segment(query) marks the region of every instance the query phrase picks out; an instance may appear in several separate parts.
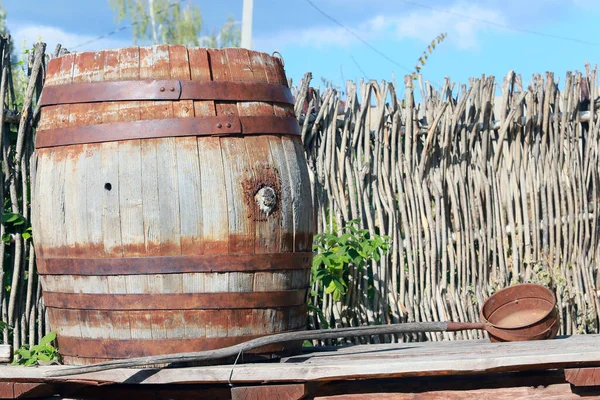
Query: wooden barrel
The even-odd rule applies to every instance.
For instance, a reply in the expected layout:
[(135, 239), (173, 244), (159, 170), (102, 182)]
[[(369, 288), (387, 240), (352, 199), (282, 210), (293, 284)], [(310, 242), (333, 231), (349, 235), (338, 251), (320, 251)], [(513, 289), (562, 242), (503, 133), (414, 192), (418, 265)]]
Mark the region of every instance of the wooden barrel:
[(66, 364), (84, 364), (106, 360), (219, 348), (267, 334), (305, 328), (313, 230), (311, 188), (292, 98), (280, 59), (262, 53), (240, 49), (217, 50), (163, 45), (71, 54), (49, 60), (36, 139), (37, 161), (32, 218), (38, 268), (51, 327), (57, 333), (60, 351)]

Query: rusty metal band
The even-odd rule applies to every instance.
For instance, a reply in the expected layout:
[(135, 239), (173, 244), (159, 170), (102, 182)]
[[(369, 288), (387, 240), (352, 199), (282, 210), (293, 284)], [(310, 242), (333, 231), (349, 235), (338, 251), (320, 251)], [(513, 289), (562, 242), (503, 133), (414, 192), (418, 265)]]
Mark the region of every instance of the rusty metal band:
[(208, 255), (178, 256), (115, 258), (37, 258), (38, 273), (42, 275), (88, 275), (93, 276), (116, 275), (133, 275), (156, 274), (219, 272), (244, 272), (290, 270), (305, 270), (311, 268), (312, 252), (298, 252), (292, 253), (256, 254), (249, 255), (245, 254), (237, 255), (224, 254)]
[[(245, 335), (229, 337), (213, 337), (181, 339), (90, 339), (62, 336), (58, 336), (58, 343), (62, 356), (89, 358), (105, 358), (116, 359), (159, 355), (210, 350), (231, 346), (266, 335)], [(301, 347), (301, 341), (290, 342), (267, 346), (250, 351), (254, 353), (278, 352), (288, 349)], [(294, 329), (285, 332), (298, 330)]]
[(294, 117), (254, 116), (239, 117), (235, 116), (222, 116), (218, 117), (186, 118), (174, 118), (132, 121), (70, 127), (64, 127), (37, 131), (36, 138), (36, 148), (42, 148), (81, 144), (97, 143), (126, 140), (193, 136), (219, 136), (272, 134), (277, 135), (300, 135), (300, 129), (297, 121)]
[(261, 292), (229, 292), (207, 293), (141, 294), (98, 294), (51, 292), (43, 291), (44, 301), (47, 307), (66, 309), (102, 310), (168, 310), (175, 309), (179, 310), (244, 309), (256, 309), (290, 307), (304, 304), (306, 296), (307, 289), (294, 290)]
[(289, 87), (280, 84), (259, 82), (224, 82), (202, 81), (166, 80), (132, 80), (130, 81), (114, 81), (57, 85), (49, 85), (44, 87), (40, 102), (41, 106), (83, 103), (119, 101), (194, 100), (239, 101), (260, 101), (281, 103), (293, 105), (295, 101)]

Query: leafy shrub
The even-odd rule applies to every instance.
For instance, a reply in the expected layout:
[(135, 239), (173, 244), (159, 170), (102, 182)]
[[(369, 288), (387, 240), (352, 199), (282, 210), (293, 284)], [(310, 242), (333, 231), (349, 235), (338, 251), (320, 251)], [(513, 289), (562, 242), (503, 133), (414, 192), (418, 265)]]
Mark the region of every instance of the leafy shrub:
[(391, 238), (377, 234), (372, 235), (367, 229), (360, 229), (358, 220), (352, 220), (337, 234), (321, 233), (316, 235), (314, 239), (313, 251), (317, 253), (313, 258), (311, 284), (323, 285), (325, 293), (333, 295), (334, 300), (339, 301), (348, 290), (348, 276), (351, 265), (363, 272), (372, 260), (378, 262), (381, 256), (388, 252)]
[(39, 361), (44, 362), (59, 361), (59, 354), (56, 348), (50, 344), (56, 339), (56, 332), (50, 332), (41, 339), (40, 343), (29, 348), (29, 344), (25, 344), (15, 351), (15, 358), (12, 364), (15, 365), (30, 366), (37, 365)]

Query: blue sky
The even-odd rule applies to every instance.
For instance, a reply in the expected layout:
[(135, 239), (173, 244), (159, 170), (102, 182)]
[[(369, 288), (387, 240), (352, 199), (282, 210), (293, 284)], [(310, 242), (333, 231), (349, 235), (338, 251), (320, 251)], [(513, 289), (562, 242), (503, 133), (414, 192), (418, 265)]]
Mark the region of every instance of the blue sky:
[[(407, 71), (398, 65), (410, 70), (429, 42), (440, 33), (447, 32), (448, 38), (434, 51), (423, 71), (424, 78), (438, 84), (448, 75), (454, 82), (465, 82), (472, 76), (493, 75), (499, 80), (511, 69), (523, 75), (524, 84), (529, 82), (532, 73), (552, 71), (564, 81), (565, 71), (584, 70), (584, 62), (598, 63), (600, 58), (600, 35), (597, 27), (600, 20), (600, 0), (413, 0), (312, 0), (318, 7), (396, 63), (390, 62), (320, 13), (305, 0), (255, 0), (253, 42), (254, 49), (267, 52), (280, 51), (285, 61), (287, 74), (296, 82), (309, 70), (317, 82), (323, 77), (339, 85), (345, 80), (365, 78), (391, 80), (393, 73), (400, 84)], [(52, 50), (58, 42), (70, 49), (126, 24), (117, 24), (107, 0), (3, 0), (2, 4), (8, 13), (7, 24), (18, 45), (25, 40), (30, 44), (41, 37)], [(203, 28), (206, 33), (222, 25), (230, 13), (237, 20), (241, 20), (242, 0), (189, 0), (199, 6), (203, 15)], [(118, 34), (81, 47), (77, 51), (124, 47), (132, 44), (131, 29), (126, 29)], [(575, 39), (568, 40), (549, 36)]]

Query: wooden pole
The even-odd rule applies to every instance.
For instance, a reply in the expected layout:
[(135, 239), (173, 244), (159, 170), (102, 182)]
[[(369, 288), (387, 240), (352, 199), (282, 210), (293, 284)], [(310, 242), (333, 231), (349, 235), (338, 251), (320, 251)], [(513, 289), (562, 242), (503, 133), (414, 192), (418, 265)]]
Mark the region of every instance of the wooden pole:
[(243, 0), (242, 20), (241, 41), (241, 48), (252, 49), (252, 35), (253, 13), (253, 0)]

